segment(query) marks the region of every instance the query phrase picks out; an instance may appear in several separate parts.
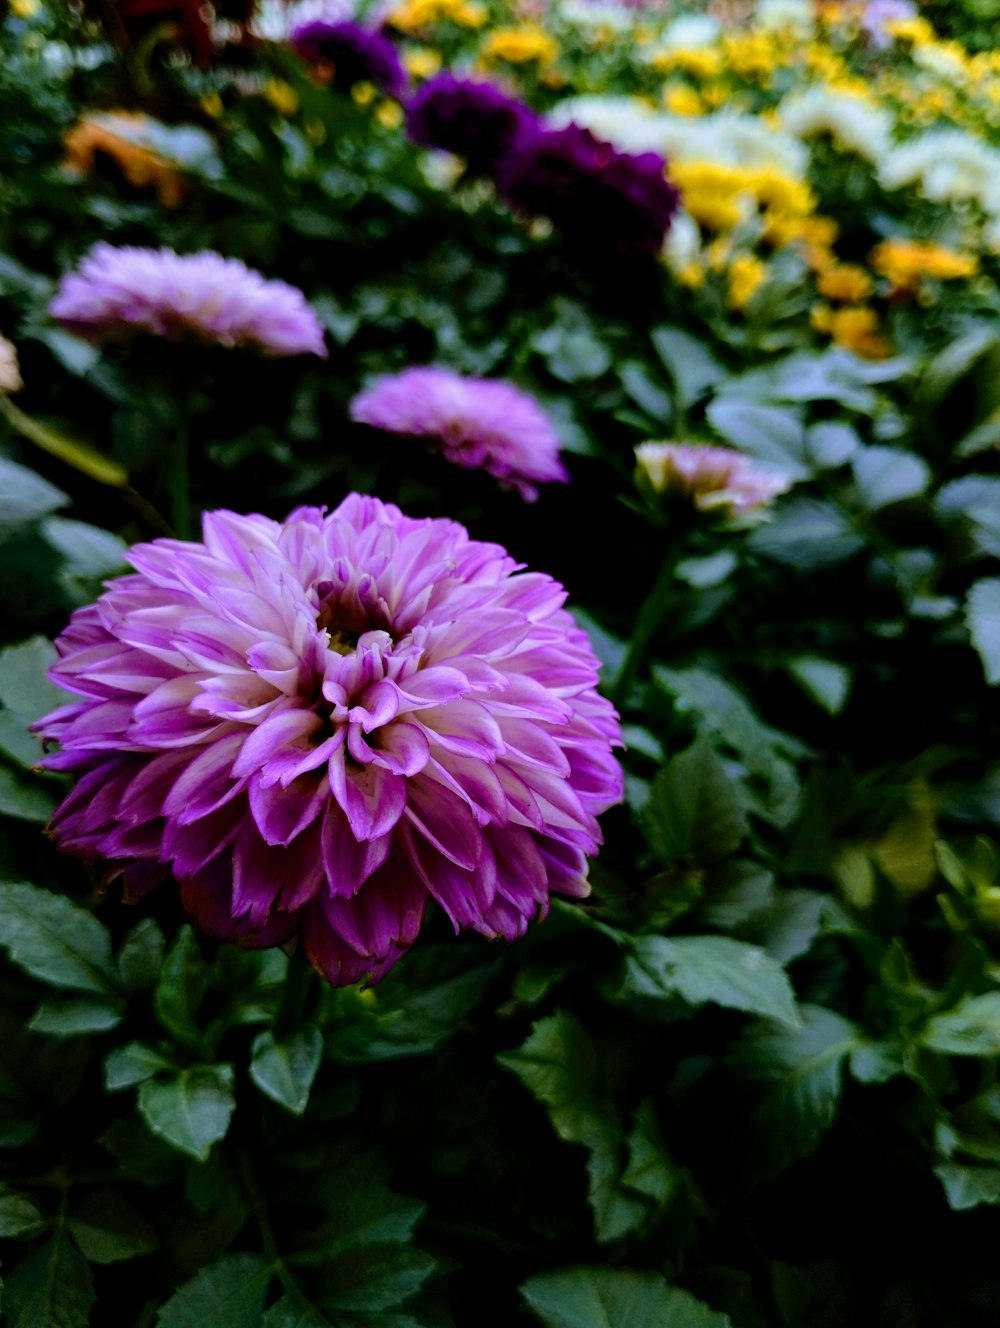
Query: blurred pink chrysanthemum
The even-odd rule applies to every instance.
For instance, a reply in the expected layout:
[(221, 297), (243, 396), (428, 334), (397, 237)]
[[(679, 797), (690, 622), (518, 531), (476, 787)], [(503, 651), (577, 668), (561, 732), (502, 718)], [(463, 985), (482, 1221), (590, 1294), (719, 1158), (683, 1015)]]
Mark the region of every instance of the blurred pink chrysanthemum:
[(551, 420), (532, 397), (507, 381), (470, 378), (438, 366), (414, 367), (380, 379), (353, 399), (350, 406), (351, 419), (395, 434), (420, 436), (432, 441), (449, 462), (471, 469), (482, 469), (497, 478), (505, 488), (515, 488), (526, 501), (537, 500), (539, 483), (568, 481), (569, 476), (559, 457), (559, 440)]
[(81, 699), (46, 716), (36, 728), (61, 749), (45, 758), (47, 768), (76, 772), (79, 782), (54, 815), (50, 831), (63, 849), (87, 860), (109, 860), (134, 898), (173, 875), (189, 912), (208, 933), (259, 948), (299, 938), (312, 964), (335, 985), (382, 977), (417, 937), (428, 900), (437, 900), (455, 926), (513, 940), (547, 907), (550, 894), (586, 895), (586, 859), (600, 844), (597, 816), (622, 797), (621, 771), (611, 751), (621, 738), (614, 709), (596, 691), (597, 663), (585, 635), (562, 608), (565, 591), (548, 576), (525, 572), (498, 546), (476, 541), (449, 519), (412, 519), (374, 498), (351, 495), (333, 512), (300, 508), (284, 522), (221, 511), (204, 516), (203, 543), (159, 539), (130, 551), (135, 573), (112, 583), (95, 605), (79, 610), (58, 642), (51, 678)]
[(728, 517), (742, 516), (761, 508), (788, 489), (789, 483), (785, 477), (757, 468), (747, 456), (729, 448), (698, 444), (647, 441), (635, 449), (640, 476), (656, 494), (674, 494), (691, 499), (698, 510), (715, 510)]
[(240, 261), (207, 251), (182, 256), (171, 250), (113, 246), (99, 242), (75, 271), (65, 276), (48, 310), (67, 330), (94, 341), (139, 331), (174, 339), (186, 336), (227, 347), (250, 345), (273, 357), (311, 353), (326, 358), (322, 327), (301, 291), (281, 281), (269, 280)]

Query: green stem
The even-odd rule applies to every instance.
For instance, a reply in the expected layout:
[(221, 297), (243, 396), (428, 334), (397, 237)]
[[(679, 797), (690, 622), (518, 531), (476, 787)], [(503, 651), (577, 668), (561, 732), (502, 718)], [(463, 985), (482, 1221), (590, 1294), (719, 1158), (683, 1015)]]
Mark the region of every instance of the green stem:
[(187, 414), (179, 410), (174, 436), (167, 450), (166, 456), (167, 472), (166, 481), (172, 523), (179, 539), (191, 539), (191, 518), (189, 456), (189, 426)]
[(670, 546), (651, 590), (640, 608), (625, 658), (611, 691), (611, 699), (620, 711), (625, 707), (633, 684), (645, 660), (649, 647), (673, 601), (672, 592), (677, 566), (685, 544), (682, 538), (675, 538)]

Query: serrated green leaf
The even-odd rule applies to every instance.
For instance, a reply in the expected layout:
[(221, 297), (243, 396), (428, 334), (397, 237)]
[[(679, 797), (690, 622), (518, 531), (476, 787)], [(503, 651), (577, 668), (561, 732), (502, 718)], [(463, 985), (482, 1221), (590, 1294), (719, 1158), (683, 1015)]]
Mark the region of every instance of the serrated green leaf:
[(410, 1241), (415, 1226), (424, 1215), (425, 1205), (418, 1200), (395, 1194), (383, 1187), (369, 1186), (361, 1188), (352, 1188), (341, 1206), (335, 1205), (327, 1212), (321, 1225), (312, 1232), (304, 1243), (288, 1254), (289, 1262), (299, 1264), (323, 1263), (346, 1250), (370, 1244), (405, 1244)]
[(699, 862), (712, 863), (735, 852), (747, 832), (746, 816), (739, 788), (730, 778), (707, 737), (702, 736), (665, 766), (654, 779), (649, 800), (642, 809), (641, 822), (648, 841), (662, 863), (670, 865), (680, 857), (690, 854)]
[(289, 1295), (285, 1295), (268, 1309), (260, 1323), (260, 1328), (329, 1328), (328, 1321), (308, 1306), (301, 1305)]
[(201, 1033), (195, 1018), (208, 986), (208, 967), (202, 955), (192, 927), (185, 925), (180, 928), (162, 964), (154, 995), (154, 1010), (162, 1026), (185, 1047), (197, 1049), (201, 1042)]
[(995, 991), (980, 995), (970, 996), (950, 1011), (933, 1016), (918, 1035), (921, 1044), (931, 1050), (952, 1055), (987, 1056), (1000, 1056), (1000, 992)]
[(680, 405), (685, 410), (699, 400), (706, 392), (725, 377), (727, 371), (710, 353), (702, 340), (677, 327), (662, 326), (653, 329), (650, 335), (654, 348), (673, 379)]
[(118, 954), (117, 961), (123, 984), (127, 992), (132, 993), (147, 990), (154, 986), (158, 978), (166, 947), (165, 936), (154, 918), (145, 918), (127, 934)]
[(203, 1162), (207, 1159), (213, 1145), (225, 1136), (236, 1103), (232, 1093), (233, 1067), (224, 1063), (218, 1065), (189, 1067), (170, 1079), (144, 1081), (139, 1090), (139, 1110), (151, 1130), (181, 1150)]
[(803, 572), (811, 572), (843, 562), (857, 554), (864, 546), (864, 541), (841, 512), (831, 504), (807, 498), (784, 501), (771, 521), (754, 531), (747, 542), (749, 548), (777, 562), (794, 567)]
[(653, 1104), (648, 1098), (641, 1103), (636, 1112), (634, 1127), (628, 1137), (628, 1162), (622, 1177), (623, 1184), (661, 1205), (668, 1201), (678, 1182), (678, 1172), (668, 1155), (662, 1139)]
[(6, 458), (0, 457), (0, 527), (10, 528), (46, 515), (68, 502), (67, 495), (31, 470), (15, 463)]
[(965, 614), (966, 622), (973, 644), (981, 659), (987, 683), (992, 686), (1000, 683), (1000, 578), (986, 578), (977, 582), (968, 592)]
[(943, 1185), (949, 1205), (954, 1211), (965, 1211), (985, 1204), (990, 1205), (1000, 1205), (1000, 1167), (965, 1165), (946, 1163), (935, 1167), (934, 1173)]
[(156, 1234), (139, 1213), (117, 1191), (104, 1188), (91, 1191), (71, 1209), (68, 1226), (82, 1253), (92, 1262), (107, 1264), (131, 1259), (152, 1252), (160, 1245)]
[(250, 1076), (259, 1089), (267, 1096), (295, 1115), (301, 1115), (307, 1106), (311, 1087), (321, 1061), (323, 1040), (319, 1030), (313, 1024), (304, 1024), (279, 1042), (269, 1029), (260, 1033), (253, 1042)]
[(798, 410), (794, 408), (765, 405), (737, 398), (717, 397), (707, 408), (706, 417), (711, 425), (727, 442), (756, 459), (778, 469), (789, 478), (805, 478), (810, 472), (805, 455), (804, 433)]
[(81, 997), (64, 999), (53, 998), (42, 1003), (27, 1025), (32, 1031), (58, 1037), (78, 1036), (109, 1031), (121, 1023), (124, 1016), (121, 1006), (110, 1002)]
[(34, 977), (53, 986), (113, 996), (117, 994), (118, 979), (111, 955), (110, 937), (102, 923), (91, 913), (66, 898), (26, 883), (0, 882), (0, 944), (7, 949), (11, 959)]
[(326, 1278), (333, 1291), (324, 1295), (321, 1300), (322, 1308), (334, 1311), (376, 1311), (390, 1309), (400, 1305), (420, 1288), (436, 1268), (436, 1261), (424, 1251), (407, 1246), (373, 1244), (353, 1249), (338, 1256), (325, 1265)]
[(32, 1202), (6, 1185), (0, 1185), (0, 1238), (7, 1239), (29, 1240), (41, 1233), (49, 1224)]
[[(23, 721), (25, 727), (69, 699), (67, 694), (48, 680), (45, 673), (58, 656), (52, 643), (45, 636), (35, 636), (0, 651), (0, 703)], [(37, 757), (42, 750), (37, 739), (33, 739)]]
[(784, 970), (761, 949), (732, 938), (719, 936), (667, 937), (654, 935), (636, 937), (630, 944), (625, 963), (623, 992), (652, 999), (670, 1000), (677, 995), (693, 1006), (712, 1003), (775, 1019), (792, 1027), (798, 1027), (794, 994)]
[(116, 1092), (136, 1085), (158, 1073), (173, 1070), (174, 1066), (156, 1050), (138, 1042), (133, 1042), (114, 1049), (106, 1058), (104, 1075), (105, 1089), (109, 1092)]
[(731, 1320), (725, 1315), (714, 1311), (686, 1291), (671, 1287), (658, 1273), (599, 1267), (578, 1267), (555, 1270), (531, 1277), (520, 1287), (525, 1300), (546, 1328), (730, 1328)]
[(157, 1318), (158, 1328), (260, 1328), (262, 1312), (274, 1271), (263, 1257), (248, 1253), (238, 1253), (224, 1256), (180, 1287), (159, 1311)]
[(6, 1279), (6, 1328), (86, 1328), (95, 1297), (90, 1266), (73, 1245), (65, 1231), (60, 1230), (12, 1271)]

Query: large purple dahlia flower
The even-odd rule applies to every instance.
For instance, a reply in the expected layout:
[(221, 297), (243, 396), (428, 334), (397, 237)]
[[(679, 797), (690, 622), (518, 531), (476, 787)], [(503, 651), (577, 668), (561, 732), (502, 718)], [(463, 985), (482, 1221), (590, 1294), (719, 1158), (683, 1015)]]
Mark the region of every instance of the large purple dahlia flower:
[(94, 341), (139, 331), (174, 339), (186, 336), (228, 347), (250, 345), (273, 357), (311, 353), (325, 358), (327, 354), (319, 321), (300, 290), (279, 280), (268, 280), (242, 262), (211, 251), (180, 255), (171, 250), (113, 246), (99, 242), (76, 271), (65, 276), (48, 310), (68, 331)]
[(572, 123), (561, 129), (540, 128), (521, 135), (498, 167), (496, 178), (498, 193), (512, 207), (527, 214), (544, 216), (569, 237), (621, 251), (657, 251), (661, 246), (679, 202), (678, 191), (665, 179), (665, 160), (656, 153), (628, 154), (595, 137), (590, 131)]
[(410, 98), (407, 107), (407, 131), (413, 141), (424, 146), (446, 150), (464, 158), (471, 172), (479, 174), (489, 174), (522, 133), (538, 124), (538, 117), (526, 104), (508, 95), (489, 82), (458, 78), (445, 71), (427, 82)]
[(288, 38), (293, 50), (304, 59), (314, 63), (324, 63), (333, 66), (335, 87), (346, 91), (359, 82), (370, 82), (393, 96), (399, 96), (406, 86), (407, 78), (393, 42), (385, 35), (352, 21), (332, 22), (317, 19), (294, 26)]
[(559, 441), (554, 426), (533, 397), (506, 381), (469, 378), (442, 367), (420, 365), (380, 379), (350, 402), (352, 419), (395, 434), (426, 437), (451, 462), (468, 469), (482, 469), (500, 480), (503, 487), (516, 489), (527, 502), (537, 500), (539, 483), (569, 480), (568, 473), (559, 458)]
[(260, 948), (299, 938), (314, 966), (336, 985), (384, 975), (417, 936), (428, 900), (437, 900), (457, 928), (514, 940), (548, 904), (549, 894), (586, 895), (586, 858), (601, 842), (596, 816), (621, 798), (621, 773), (611, 749), (620, 742), (616, 713), (596, 691), (597, 664), (585, 635), (561, 607), (566, 592), (546, 575), (525, 573), (500, 547), (471, 540), (462, 526), (445, 519), (412, 519), (374, 498), (351, 495), (333, 512), (300, 508), (284, 522), (221, 511), (204, 516), (203, 543), (157, 540), (130, 551), (135, 573), (112, 583), (95, 605), (77, 611), (60, 640), (51, 678), (81, 698), (40, 720), (38, 730), (62, 748), (44, 760), (49, 769), (75, 771), (80, 780), (52, 818), (51, 833), (66, 852), (115, 865), (135, 898), (173, 874), (188, 912), (211, 934)]

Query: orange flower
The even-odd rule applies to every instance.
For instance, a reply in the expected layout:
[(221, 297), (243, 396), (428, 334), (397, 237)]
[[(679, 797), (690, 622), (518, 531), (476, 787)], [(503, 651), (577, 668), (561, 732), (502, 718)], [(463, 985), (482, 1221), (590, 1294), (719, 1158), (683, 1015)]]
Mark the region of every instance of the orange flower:
[(861, 267), (849, 264), (837, 264), (819, 273), (817, 280), (817, 289), (825, 298), (840, 303), (857, 303), (863, 301), (871, 294), (872, 280), (868, 273)]
[(183, 199), (186, 184), (175, 167), (151, 148), (135, 140), (148, 121), (143, 114), (121, 111), (93, 117), (85, 117), (65, 136), (66, 166), (83, 174), (90, 173), (94, 168), (97, 154), (102, 153), (116, 163), (128, 184), (135, 188), (152, 187), (161, 206), (171, 208), (179, 206)]
[(903, 239), (891, 239), (880, 244), (870, 253), (869, 260), (874, 270), (887, 278), (895, 290), (913, 292), (918, 290), (923, 279), (952, 280), (975, 275), (979, 269), (978, 260), (974, 255), (961, 253), (935, 244)]

